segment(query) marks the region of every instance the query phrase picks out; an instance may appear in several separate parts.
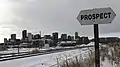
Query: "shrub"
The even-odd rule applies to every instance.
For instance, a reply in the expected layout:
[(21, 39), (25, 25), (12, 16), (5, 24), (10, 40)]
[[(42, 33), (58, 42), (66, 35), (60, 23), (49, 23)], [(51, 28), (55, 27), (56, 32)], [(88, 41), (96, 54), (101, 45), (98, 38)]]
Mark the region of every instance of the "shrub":
[(89, 51), (88, 54), (88, 56), (86, 57), (82, 57), (81, 55), (70, 58), (70, 59), (67, 58), (62, 62), (60, 64), (58, 58), (57, 61), (58, 59), (57, 63), (57, 67), (94, 67), (95, 60), (94, 56), (94, 52), (93, 51)]
[(29, 53), (35, 54), (40, 52), (40, 50), (39, 49), (35, 49), (33, 50)]

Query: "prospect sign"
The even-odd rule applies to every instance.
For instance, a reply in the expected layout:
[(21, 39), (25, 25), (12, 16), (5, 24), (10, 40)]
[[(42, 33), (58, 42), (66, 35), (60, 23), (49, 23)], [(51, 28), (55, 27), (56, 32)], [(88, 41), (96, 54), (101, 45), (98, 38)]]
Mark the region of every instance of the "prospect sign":
[(77, 18), (81, 25), (87, 25), (100, 24), (106, 24), (111, 23), (114, 18), (116, 15), (113, 10), (109, 7), (110, 8), (98, 8), (94, 9), (82, 10), (79, 14)]
[(98, 25), (101, 24), (106, 24), (111, 23), (114, 18), (116, 15), (110, 7), (108, 8), (102, 8), (94, 9), (82, 10), (78, 16), (77, 18), (81, 25), (94, 25), (94, 37), (95, 47), (94, 45), (95, 49), (95, 67), (100, 67), (100, 58), (99, 43), (99, 29)]

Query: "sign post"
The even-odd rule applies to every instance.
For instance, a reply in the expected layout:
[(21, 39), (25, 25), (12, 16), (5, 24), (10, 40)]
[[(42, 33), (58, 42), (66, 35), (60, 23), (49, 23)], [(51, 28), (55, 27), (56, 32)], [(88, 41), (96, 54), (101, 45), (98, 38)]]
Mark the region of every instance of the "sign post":
[(100, 67), (100, 59), (99, 44), (99, 29), (98, 24), (106, 24), (111, 23), (114, 18), (116, 15), (113, 10), (109, 7), (107, 8), (98, 8), (94, 9), (82, 10), (79, 14), (77, 18), (81, 25), (94, 25), (94, 35), (95, 49), (95, 67)]
[(98, 24), (94, 24), (94, 36), (95, 48), (95, 65), (96, 63), (95, 67), (100, 67), (100, 57), (99, 53), (100, 55), (99, 48), (99, 33)]

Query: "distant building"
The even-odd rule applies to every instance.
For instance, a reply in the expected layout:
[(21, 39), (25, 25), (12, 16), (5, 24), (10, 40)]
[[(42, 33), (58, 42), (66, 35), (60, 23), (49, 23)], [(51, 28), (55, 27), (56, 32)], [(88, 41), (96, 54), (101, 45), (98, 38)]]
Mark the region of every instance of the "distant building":
[(75, 32), (75, 39), (79, 38), (78, 37), (78, 32)]
[(41, 39), (41, 35), (39, 34), (35, 34), (37, 35), (34, 35), (33, 39)]
[(68, 39), (69, 42), (70, 40), (71, 42), (72, 38), (69, 34)]
[(22, 33), (22, 38), (24, 41), (27, 37), (27, 30), (23, 30)]
[(7, 38), (4, 38), (4, 44), (7, 44), (8, 42)]
[(80, 36), (80, 40), (81, 44), (88, 44), (90, 42), (88, 37), (83, 37), (85, 36), (81, 37)]
[(3, 43), (0, 43), (0, 51), (3, 51), (7, 49), (7, 45)]
[(73, 41), (74, 40), (74, 36), (71, 36), (71, 40)]
[(19, 45), (21, 41), (20, 39), (16, 39), (16, 45)]
[(32, 33), (28, 33), (28, 40), (29, 42), (32, 41), (33, 35), (32, 37)]
[(11, 34), (11, 40), (16, 40), (16, 34)]
[(111, 43), (110, 42), (112, 43), (117, 42), (119, 42), (120, 40), (120, 38), (116, 37), (108, 37), (106, 38), (107, 42)]
[(67, 39), (67, 34), (61, 34), (61, 39), (62, 41), (66, 41)]
[(75, 38), (76, 44), (81, 45), (82, 44), (86, 44), (90, 43), (90, 41), (88, 37), (83, 37), (85, 36), (81, 37), (77, 36), (79, 37), (76, 39)]
[(57, 43), (59, 44), (57, 45), (65, 47), (66, 46), (75, 46), (76, 45), (76, 41), (61, 41)]
[(47, 39), (51, 39), (51, 35), (44, 35), (44, 38)]
[(52, 34), (53, 46), (57, 46), (58, 38), (58, 32), (56, 32), (52, 33)]
[[(99, 38), (99, 42), (102, 43), (111, 43), (120, 42), (120, 38), (116, 37), (102, 37), (104, 38)], [(94, 41), (94, 39), (91, 40)]]
[(16, 44), (16, 40), (10, 39), (10, 43), (11, 45), (15, 45)]

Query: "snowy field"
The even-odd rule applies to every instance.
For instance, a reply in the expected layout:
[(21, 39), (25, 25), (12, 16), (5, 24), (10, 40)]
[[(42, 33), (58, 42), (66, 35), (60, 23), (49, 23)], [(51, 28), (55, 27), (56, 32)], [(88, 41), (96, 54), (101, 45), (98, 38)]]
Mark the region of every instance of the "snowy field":
[[(33, 50), (38, 49), (42, 51), (51, 49), (55, 49), (62, 48), (62, 47), (50, 48), (52, 47), (46, 49), (42, 48), (43, 49), (35, 48), (21, 48), (20, 47), (19, 52), (29, 52)], [(0, 55), (1, 54), (14, 53), (18, 53), (18, 48), (9, 48), (9, 49), (4, 51), (0, 51)]]
[[(81, 48), (83, 49), (79, 49), (67, 51), (55, 53), (44, 55), (37, 56), (25, 58), (12, 60), (0, 62), (0, 67), (56, 67), (57, 62), (57, 58), (62, 58), (61, 61), (63, 61), (66, 57), (67, 55), (67, 58), (71, 58), (75, 56), (82, 55), (82, 57), (84, 57), (88, 55), (88, 48)], [(115, 67), (115, 65), (110, 64), (108, 60), (107, 59), (103, 62), (101, 62), (101, 67)]]
[[(58, 67), (56, 66), (57, 62), (57, 58), (59, 58), (60, 61), (64, 61), (66, 58), (66, 56), (69, 60), (69, 58), (73, 58), (73, 57), (81, 55), (83, 58), (87, 56), (88, 56), (88, 54), (90, 50), (94, 50), (94, 48), (90, 47), (88, 48), (84, 48), (72, 50), (62, 52), (54, 53), (43, 55), (42, 55), (31, 57), (19, 59), (17, 59), (6, 61), (0, 62), (0, 67)], [(114, 64), (111, 64), (107, 58), (106, 57), (105, 61), (101, 61), (100, 67), (120, 67)], [(93, 44), (94, 43), (90, 43), (89, 45)]]
[[(0, 51), (1, 54), (12, 53), (18, 53), (18, 48), (9, 48), (9, 49), (4, 51)], [(19, 52), (29, 52), (35, 49), (37, 48), (35, 48), (21, 48), (20, 47)], [(52, 49), (56, 49), (69, 48), (74, 48), (74, 46), (73, 46), (71, 47), (54, 47), (56, 48), (51, 47), (46, 49), (44, 48), (40, 49), (41, 50), (47, 50)], [(91, 42), (91, 43), (87, 45), (85, 44), (75, 46), (76, 47), (91, 46), (93, 46), (94, 42)], [(38, 49), (40, 48), (38, 48), (36, 49)]]
[[(88, 52), (88, 48), (81, 48), (83, 49), (79, 49), (67, 51), (55, 53), (44, 55), (37, 56), (25, 58), (12, 60), (0, 62), (0, 67), (56, 67), (54, 65), (58, 64), (57, 63), (57, 58), (63, 58), (65, 59), (66, 56), (69, 58), (79, 55), (82, 55), (83, 57), (87, 56)], [(101, 67), (115, 67), (115, 65), (110, 64), (108, 60), (107, 59), (103, 62), (101, 62)], [(62, 61), (64, 59), (60, 60)]]
[[(16, 48), (9, 48), (8, 50), (4, 51), (0, 51), (1, 54), (12, 53), (18, 53), (18, 49)], [(27, 52), (32, 50), (36, 48), (20, 48), (20, 52)]]
[(86, 53), (87, 51), (87, 49), (85, 48), (82, 49), (79, 49), (67, 51), (55, 53), (44, 55), (37, 56), (25, 58), (12, 60), (0, 62), (0, 67), (49, 67), (56, 64), (57, 63), (57, 59), (55, 58), (59, 58), (57, 57), (61, 58), (59, 57), (64, 58), (67, 56), (68, 58), (78, 55), (82, 54), (83, 56), (88, 53)]

